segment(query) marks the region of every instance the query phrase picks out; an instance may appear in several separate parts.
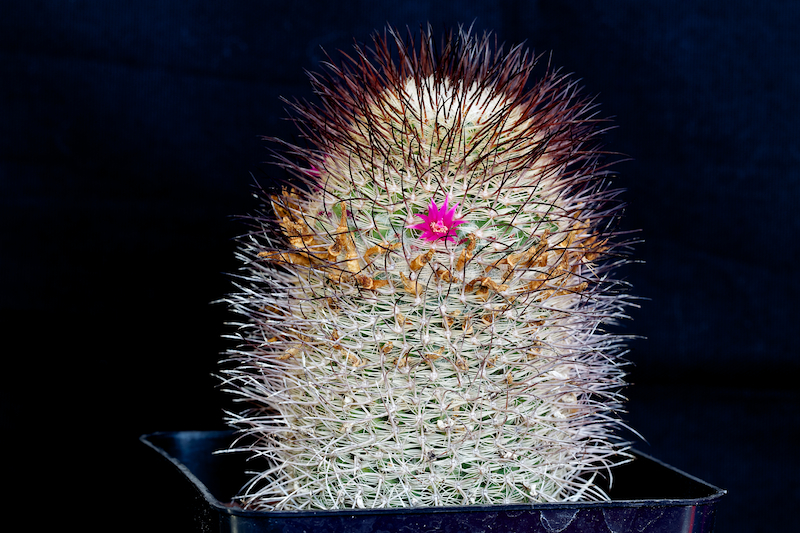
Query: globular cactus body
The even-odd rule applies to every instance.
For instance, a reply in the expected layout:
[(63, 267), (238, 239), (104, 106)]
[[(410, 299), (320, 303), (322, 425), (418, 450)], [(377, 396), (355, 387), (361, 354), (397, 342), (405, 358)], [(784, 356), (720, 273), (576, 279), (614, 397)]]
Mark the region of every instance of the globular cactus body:
[(274, 214), (252, 217), (258, 228), (240, 241), (240, 256), (246, 264), (239, 291), (228, 299), (234, 310), (248, 318), (241, 326), (241, 346), (231, 351), (226, 383), (248, 407), (230, 416), (230, 423), (243, 432), (240, 443), (264, 466), (241, 495), (244, 506), (261, 510), (514, 503), (605, 498), (595, 479), (624, 457), (624, 445), (616, 435), (624, 376), (621, 338), (604, 331), (602, 326), (624, 315), (625, 286), (612, 278), (612, 269), (626, 258), (613, 225), (622, 208), (600, 165), (593, 104), (579, 95), (574, 82), (550, 70), (535, 84), (530, 79), (535, 62), (521, 46), (507, 52), (462, 30), (446, 37), (437, 49), (429, 32), (423, 31), (418, 46), (389, 29), (369, 54), (359, 47), (353, 60), (311, 79), (322, 105), (294, 104), (295, 118), (310, 144), (302, 147), (286, 144), (279, 162), (307, 182), (307, 191), (289, 189), (268, 198)]

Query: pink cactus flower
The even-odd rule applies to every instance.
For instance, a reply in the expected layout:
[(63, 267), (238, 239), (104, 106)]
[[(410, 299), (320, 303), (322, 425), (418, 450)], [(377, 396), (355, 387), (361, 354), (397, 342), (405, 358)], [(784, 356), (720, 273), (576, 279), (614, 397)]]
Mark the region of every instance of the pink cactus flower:
[(440, 209), (432, 198), (427, 215), (421, 214), (415, 214), (424, 221), (412, 226), (406, 226), (410, 229), (417, 229), (422, 231), (421, 238), (434, 242), (444, 238), (448, 242), (453, 241), (456, 236), (455, 226), (465, 223), (465, 220), (455, 218), (459, 204), (455, 203), (452, 207), (448, 207), (449, 195), (446, 195), (444, 203)]

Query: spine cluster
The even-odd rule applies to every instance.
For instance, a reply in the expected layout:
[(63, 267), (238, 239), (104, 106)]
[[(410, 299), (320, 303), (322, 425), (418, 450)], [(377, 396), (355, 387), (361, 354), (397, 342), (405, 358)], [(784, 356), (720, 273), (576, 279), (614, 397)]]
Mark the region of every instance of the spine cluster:
[(595, 481), (624, 457), (624, 444), (616, 437), (623, 398), (622, 339), (603, 330), (605, 325), (625, 315), (626, 286), (612, 277), (614, 268), (625, 260), (625, 246), (613, 228), (622, 207), (601, 163), (594, 105), (580, 96), (574, 81), (549, 70), (537, 82), (531, 78), (536, 62), (522, 46), (504, 50), (463, 30), (446, 36), (437, 48), (430, 31), (422, 31), (417, 43), (390, 30), (374, 39), (372, 52), (360, 48), (344, 63), (311, 78), (320, 104), (294, 103), (294, 116), (309, 145), (303, 147), (284, 144), (277, 161), (306, 182), (305, 190), (289, 189), (266, 198), (271, 213), (253, 217), (254, 231), (240, 239), (239, 256), (245, 266), (236, 293), (229, 297), (230, 306), (244, 318), (225, 378), (227, 387), (245, 406), (228, 421), (241, 432), (239, 447), (248, 451), (261, 468), (241, 495), (244, 507), (261, 510), (358, 508), (563, 501), (606, 498)]

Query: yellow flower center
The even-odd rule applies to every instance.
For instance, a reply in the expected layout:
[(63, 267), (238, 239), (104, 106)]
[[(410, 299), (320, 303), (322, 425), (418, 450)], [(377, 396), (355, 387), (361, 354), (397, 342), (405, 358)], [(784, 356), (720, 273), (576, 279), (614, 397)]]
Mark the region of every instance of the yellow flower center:
[(435, 221), (430, 224), (430, 226), (431, 230), (435, 233), (441, 234), (445, 234), (448, 233), (449, 229), (447, 226), (441, 223), (443, 221), (439, 220), (441, 221)]

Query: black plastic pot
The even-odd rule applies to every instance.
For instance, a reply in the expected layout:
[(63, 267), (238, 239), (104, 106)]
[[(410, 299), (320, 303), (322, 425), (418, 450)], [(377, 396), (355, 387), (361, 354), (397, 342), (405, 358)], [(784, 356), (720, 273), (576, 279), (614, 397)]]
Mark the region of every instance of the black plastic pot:
[(359, 510), (269, 512), (246, 511), (227, 504), (246, 481), (245, 459), (237, 454), (213, 454), (218, 450), (226, 448), (232, 437), (231, 432), (173, 432), (144, 435), (141, 440), (168, 460), (163, 462), (156, 482), (169, 499), (172, 523), (184, 530), (211, 532), (282, 533), (410, 533), (434, 531), (444, 533), (575, 533), (579, 532), (628, 533), (704, 533), (713, 531), (716, 506), (724, 491), (639, 452), (634, 461), (616, 469), (609, 502)]

